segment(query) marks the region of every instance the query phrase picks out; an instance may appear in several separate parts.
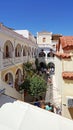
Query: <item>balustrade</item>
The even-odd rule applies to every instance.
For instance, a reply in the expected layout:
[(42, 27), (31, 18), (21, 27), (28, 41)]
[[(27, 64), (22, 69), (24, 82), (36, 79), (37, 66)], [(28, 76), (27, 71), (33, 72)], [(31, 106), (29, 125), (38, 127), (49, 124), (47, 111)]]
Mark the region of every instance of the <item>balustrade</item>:
[(30, 57), (26, 56), (22, 56), (24, 57), (18, 57), (10, 58), (2, 59), (2, 63), (3, 63), (2, 67), (8, 67), (14, 65), (18, 63), (26, 63), (27, 61), (31, 62), (35, 62), (35, 58)]

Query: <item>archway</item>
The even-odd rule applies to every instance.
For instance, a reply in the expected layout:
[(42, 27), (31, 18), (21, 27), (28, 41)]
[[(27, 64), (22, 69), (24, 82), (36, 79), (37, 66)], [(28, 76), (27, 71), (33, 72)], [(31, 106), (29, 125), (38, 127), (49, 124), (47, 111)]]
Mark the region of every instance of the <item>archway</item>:
[(23, 56), (27, 56), (28, 54), (28, 50), (27, 46), (24, 46), (23, 51)]
[(15, 49), (15, 55), (16, 57), (20, 57), (21, 55), (21, 53), (22, 49), (20, 44), (18, 44)]
[(48, 68), (46, 66), (46, 63), (42, 62), (40, 62), (40, 69), (43, 73), (44, 69)]
[(39, 57), (45, 57), (46, 55), (44, 51), (42, 49), (40, 53), (39, 52)]
[(22, 74), (21, 69), (19, 69), (16, 71), (15, 78), (15, 87), (17, 91), (19, 91), (19, 87), (22, 82), (23, 78), (22, 80)]
[(47, 66), (50, 71), (50, 73), (54, 73), (55, 71), (55, 64), (52, 62), (50, 62), (50, 64), (49, 62)]
[(54, 57), (54, 53), (53, 52), (49, 52), (47, 55), (47, 57)]
[(24, 46), (23, 51), (23, 56), (26, 56), (26, 48)]
[(10, 72), (5, 75), (5, 79), (4, 79), (7, 84), (12, 87), (13, 87), (13, 76)]
[(13, 46), (11, 41), (9, 40), (7, 40), (4, 45), (4, 49), (3, 58), (12, 58), (13, 56)]

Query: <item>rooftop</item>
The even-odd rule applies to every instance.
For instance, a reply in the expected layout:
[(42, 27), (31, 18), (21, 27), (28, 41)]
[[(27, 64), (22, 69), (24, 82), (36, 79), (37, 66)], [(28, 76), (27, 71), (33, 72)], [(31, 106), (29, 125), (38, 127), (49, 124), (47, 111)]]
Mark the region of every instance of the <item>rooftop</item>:
[(60, 37), (60, 42), (62, 46), (63, 49), (68, 50), (73, 49), (73, 36), (64, 36)]

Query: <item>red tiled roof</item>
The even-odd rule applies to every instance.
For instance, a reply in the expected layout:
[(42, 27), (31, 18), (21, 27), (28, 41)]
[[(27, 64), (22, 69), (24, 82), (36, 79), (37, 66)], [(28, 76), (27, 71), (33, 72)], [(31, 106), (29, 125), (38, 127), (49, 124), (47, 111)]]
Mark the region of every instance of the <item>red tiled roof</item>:
[(71, 58), (70, 54), (66, 53), (55, 53), (56, 56), (60, 58)]
[(60, 37), (60, 42), (62, 46), (63, 49), (68, 50), (69, 50), (73, 49), (73, 36), (62, 36), (64, 37)]
[(62, 75), (63, 79), (66, 79), (73, 80), (73, 72), (63, 72)]

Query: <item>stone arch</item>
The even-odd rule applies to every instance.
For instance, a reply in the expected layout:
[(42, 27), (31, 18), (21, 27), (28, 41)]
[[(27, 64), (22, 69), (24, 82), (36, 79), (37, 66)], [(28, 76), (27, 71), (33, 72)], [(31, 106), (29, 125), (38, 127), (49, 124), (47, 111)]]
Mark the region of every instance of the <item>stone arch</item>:
[(39, 57), (45, 57), (46, 55), (44, 51), (45, 50), (41, 50), (40, 54), (39, 52)]
[(15, 87), (17, 91), (19, 91), (19, 87), (22, 82), (23, 78), (22, 70), (19, 68), (16, 70), (15, 77)]
[(26, 56), (26, 50), (24, 46), (23, 49), (23, 56)]
[(28, 53), (28, 48), (25, 44), (25, 48), (24, 46), (26, 55), (27, 57)]
[(54, 57), (54, 53), (53, 52), (49, 52), (48, 54), (47, 52), (47, 57)]
[(47, 65), (50, 71), (50, 72), (54, 72), (55, 70), (55, 64), (53, 62), (49, 62), (48, 65)]
[(49, 68), (52, 68), (53, 67), (54, 69), (55, 65), (53, 62), (49, 62), (48, 65)]
[(28, 47), (28, 56), (31, 56), (31, 47)]
[(40, 62), (40, 68), (46, 68), (46, 63), (42, 62)]
[(13, 56), (13, 51), (14, 49), (11, 41), (9, 40), (7, 40), (4, 44), (4, 49), (3, 58), (12, 58)]
[(10, 86), (13, 87), (14, 85), (13, 78), (13, 74), (11, 72), (7, 72), (4, 77), (4, 81)]
[(17, 44), (16, 48), (15, 49), (15, 57), (21, 57), (21, 53), (22, 49), (20, 44)]
[(19, 78), (20, 78), (21, 75), (23, 75), (23, 71), (22, 68), (17, 68), (16, 73), (15, 71), (15, 76)]

